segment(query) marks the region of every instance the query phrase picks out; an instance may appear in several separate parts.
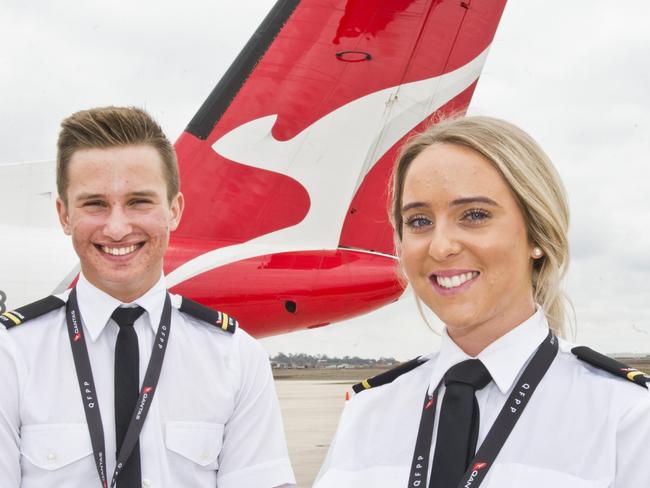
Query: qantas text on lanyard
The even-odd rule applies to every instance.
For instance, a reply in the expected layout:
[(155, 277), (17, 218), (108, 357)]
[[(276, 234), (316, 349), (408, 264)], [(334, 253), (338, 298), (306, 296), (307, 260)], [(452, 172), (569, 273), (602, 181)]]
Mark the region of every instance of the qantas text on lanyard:
[[(550, 330), (549, 333), (518, 380), (515, 387), (506, 402), (460, 482), (458, 488), (475, 488), (479, 487), (521, 415), (536, 388), (557, 355), (558, 349), (558, 340)], [(435, 416), (437, 388), (432, 397), (426, 393), (410, 472), (408, 488), (424, 488), (426, 484)]]
[[(101, 484), (105, 488), (109, 487), (106, 472), (106, 459), (103, 426), (87, 348), (82, 327), (81, 317), (76, 296), (76, 289), (72, 289), (66, 307), (67, 326), (78, 380), (91, 440), (95, 462)], [(154, 396), (160, 375), (171, 327), (171, 300), (167, 293), (149, 364), (147, 367), (142, 387), (122, 445), (119, 449), (114, 472), (111, 480), (110, 487), (114, 487), (121, 470), (136, 445), (146, 417)]]

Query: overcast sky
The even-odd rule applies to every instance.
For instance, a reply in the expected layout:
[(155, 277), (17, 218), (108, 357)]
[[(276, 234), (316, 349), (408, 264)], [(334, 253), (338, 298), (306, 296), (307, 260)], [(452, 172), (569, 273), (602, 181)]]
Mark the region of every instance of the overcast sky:
[[(497, 116), (515, 122), (534, 136), (555, 162), (568, 190), (572, 214), (572, 261), (567, 288), (577, 314), (578, 341), (608, 352), (650, 353), (650, 91), (650, 29), (650, 2), (637, 2), (512, 0), (507, 6), (469, 112)], [(2, 103), (0, 163), (53, 159), (59, 121), (77, 109), (106, 104), (144, 106), (159, 120), (171, 139), (175, 140), (275, 1), (271, 0), (162, 2), (158, 1), (4, 1), (0, 18), (0, 89)], [(373, 357), (391, 355), (403, 360), (434, 348), (438, 340), (419, 319), (410, 297), (399, 303), (354, 321), (263, 340), (269, 352), (302, 352)]]

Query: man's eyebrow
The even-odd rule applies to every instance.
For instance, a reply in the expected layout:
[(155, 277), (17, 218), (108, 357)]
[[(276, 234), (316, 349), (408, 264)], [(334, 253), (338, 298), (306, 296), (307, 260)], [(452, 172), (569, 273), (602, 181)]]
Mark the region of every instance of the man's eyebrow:
[(476, 203), (481, 203), (486, 204), (492, 206), (499, 207), (500, 205), (495, 201), (487, 197), (483, 196), (474, 196), (468, 197), (460, 198), (453, 200), (449, 203), (449, 207), (469, 204)]
[[(128, 193), (127, 196), (128, 198), (137, 197), (147, 197), (152, 198), (157, 196), (156, 192), (152, 190), (143, 190), (141, 191), (136, 191)], [(106, 195), (99, 193), (81, 193), (75, 197), (76, 200), (85, 200), (102, 199), (106, 198)]]
[(158, 196), (156, 192), (152, 190), (141, 190), (143, 191), (138, 191), (132, 192), (127, 195), (130, 197), (153, 197)]
[(75, 199), (78, 200), (84, 200), (101, 199), (106, 197), (102, 194), (96, 193), (82, 193), (77, 195)]

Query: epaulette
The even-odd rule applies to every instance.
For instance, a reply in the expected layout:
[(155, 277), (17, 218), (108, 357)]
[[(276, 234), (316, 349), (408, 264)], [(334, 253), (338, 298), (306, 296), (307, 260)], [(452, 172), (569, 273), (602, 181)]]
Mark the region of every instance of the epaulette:
[(8, 311), (0, 314), (0, 323), (9, 329), (22, 324), (28, 321), (43, 315), (49, 312), (57, 309), (65, 305), (65, 301), (55, 296), (51, 295), (49, 296), (34, 302), (11, 311)]
[(179, 311), (216, 326), (229, 333), (234, 333), (238, 326), (237, 320), (225, 313), (215, 310), (182, 296), (182, 300)]
[(365, 390), (390, 383), (400, 376), (414, 369), (427, 361), (419, 356), (384, 372), (356, 384), (352, 387), (354, 392), (358, 393)]
[(648, 388), (647, 383), (650, 383), (650, 375), (638, 370), (597, 352), (585, 346), (580, 346), (572, 348), (571, 352), (581, 360), (586, 362), (597, 368), (601, 369), (620, 377), (628, 380), (643, 387)]

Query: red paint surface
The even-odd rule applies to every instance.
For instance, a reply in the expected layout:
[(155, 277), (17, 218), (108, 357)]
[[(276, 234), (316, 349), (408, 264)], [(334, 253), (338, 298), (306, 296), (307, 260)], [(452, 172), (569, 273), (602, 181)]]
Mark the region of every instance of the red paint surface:
[[(303, 186), (288, 176), (235, 163), (216, 154), (210, 146), (224, 134), (249, 121), (272, 114), (279, 114), (272, 135), (279, 140), (288, 140), (330, 112), (365, 95), (399, 84), (431, 78), (454, 70), (470, 62), (491, 43), (506, 0), (471, 1), (466, 9), (456, 0), (396, 0), (377, 2), (362, 0), (303, 0), (235, 97), (231, 105), (204, 142), (185, 132), (176, 144), (187, 209), (166, 256), (166, 272), (211, 249), (239, 243), (299, 223), (309, 212), (310, 198)], [(263, 256), (238, 262), (201, 274), (175, 287), (174, 291), (235, 316), (246, 329), (256, 337), (318, 326), (362, 314), (395, 300), (403, 291), (395, 276), (393, 259), (345, 250), (331, 250)], [(400, 142), (388, 151), (366, 176), (351, 203), (347, 219), (341, 231), (340, 246), (393, 253), (392, 234), (387, 217), (387, 180)], [(474, 89), (474, 84), (449, 103), (439, 112), (465, 111)], [(335, 53), (343, 51), (368, 53), (372, 60), (353, 62), (338, 59)], [(288, 313), (283, 303), (292, 299), (298, 306), (295, 314)], [(413, 130), (428, 125), (430, 118)]]
[[(392, 258), (354, 251), (336, 250), (274, 254), (240, 261), (206, 272), (176, 286), (171, 290), (236, 317), (242, 327), (254, 336), (259, 337), (315, 327), (357, 316), (397, 300), (403, 290), (396, 278), (396, 261)], [(295, 303), (295, 313), (287, 311), (286, 301)]]
[[(492, 40), (505, 0), (487, 0), (473, 3), (470, 9), (462, 8), (459, 1), (399, 0), (379, 2), (332, 0), (304, 0), (297, 8), (239, 92), (206, 141), (201, 141), (185, 132), (176, 143), (181, 173), (182, 187), (187, 199), (187, 210), (177, 234), (185, 237), (240, 242), (299, 223), (309, 210), (309, 196), (300, 184), (287, 176), (238, 164), (216, 154), (211, 147), (222, 135), (249, 121), (272, 114), (279, 114), (272, 135), (279, 140), (288, 140), (330, 112), (361, 97), (392, 86), (430, 78), (452, 71), (468, 63), (486, 48)], [(347, 50), (369, 52), (372, 61), (349, 63), (338, 60), (335, 53)], [(386, 224), (378, 226), (370, 215), (364, 222), (369, 232), (387, 231)], [(385, 248), (385, 238), (380, 237), (376, 246), (364, 244), (364, 248)], [(471, 92), (457, 108), (466, 108)], [(384, 204), (373, 199), (374, 205), (383, 212)]]
[[(367, 175), (357, 191), (349, 207), (348, 214), (343, 226), (340, 239), (340, 245), (345, 247), (365, 249), (386, 254), (394, 254), (394, 244), (393, 231), (389, 221), (390, 198), (389, 179), (403, 141), (415, 132), (422, 131), (431, 123), (431, 117), (418, 125), (383, 155)], [(433, 117), (451, 113), (465, 112), (476, 84), (472, 85), (436, 112)]]

